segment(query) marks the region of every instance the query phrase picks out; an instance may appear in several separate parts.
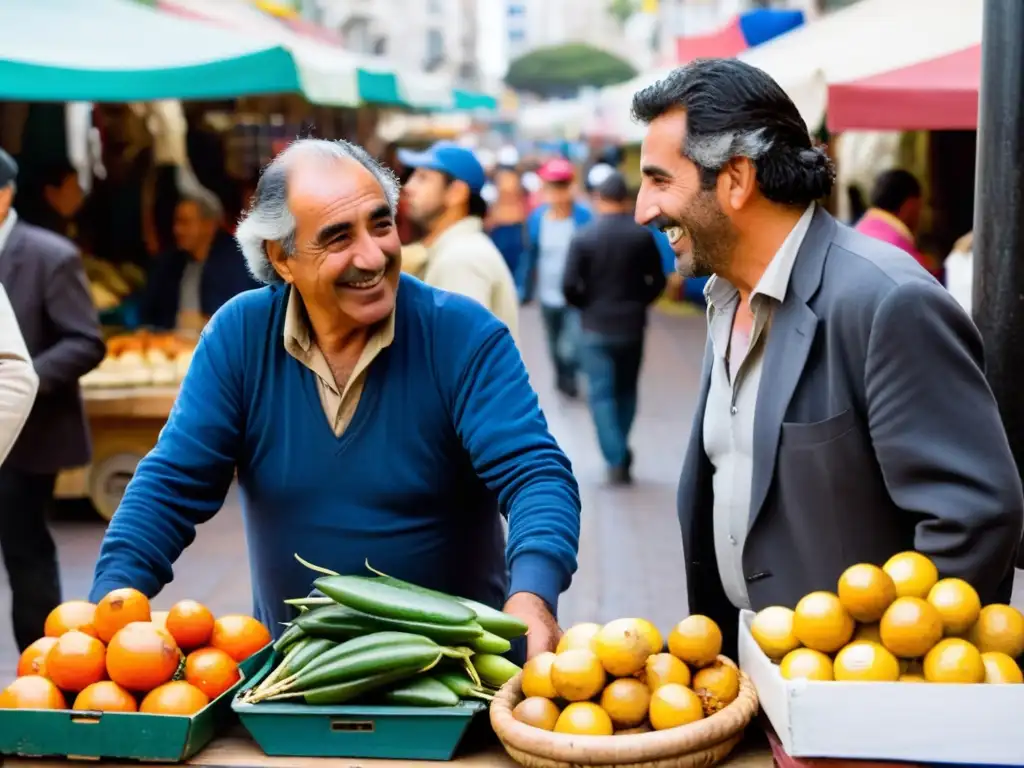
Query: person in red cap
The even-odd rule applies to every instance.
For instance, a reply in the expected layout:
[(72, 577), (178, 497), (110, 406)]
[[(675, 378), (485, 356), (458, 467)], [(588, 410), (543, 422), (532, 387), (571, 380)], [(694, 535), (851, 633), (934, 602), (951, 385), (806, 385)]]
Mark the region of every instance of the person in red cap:
[(576, 311), (567, 304), (562, 288), (570, 244), (576, 231), (592, 219), (592, 214), (588, 208), (574, 199), (575, 168), (567, 159), (559, 157), (546, 161), (537, 172), (544, 184), (545, 203), (531, 214), (527, 223), (527, 248), (520, 261), (518, 279), (520, 298), (524, 303), (536, 298), (540, 305), (551, 358), (556, 372), (556, 388), (566, 396), (574, 399), (578, 394), (576, 351), (579, 321)]

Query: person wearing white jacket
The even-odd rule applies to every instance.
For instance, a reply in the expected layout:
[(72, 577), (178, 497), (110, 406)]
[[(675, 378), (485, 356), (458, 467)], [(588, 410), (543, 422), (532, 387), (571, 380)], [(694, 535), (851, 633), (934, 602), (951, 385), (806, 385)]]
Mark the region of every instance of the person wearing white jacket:
[(0, 464), (2, 464), (18, 437), (31, 411), (38, 388), (38, 379), (11, 305), (4, 288), (0, 285)]

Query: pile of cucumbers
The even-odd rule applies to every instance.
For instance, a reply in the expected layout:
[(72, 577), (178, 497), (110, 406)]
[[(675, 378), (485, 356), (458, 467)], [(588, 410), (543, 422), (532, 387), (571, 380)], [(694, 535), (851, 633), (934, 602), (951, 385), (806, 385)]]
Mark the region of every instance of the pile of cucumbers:
[(322, 575), (313, 582), (318, 595), (286, 601), (301, 611), (273, 647), (281, 659), (266, 679), (243, 695), (243, 703), (304, 701), (308, 705), (339, 705), (353, 702), (432, 707), (456, 706), (466, 699), (492, 699), (494, 692), (521, 670), (501, 655), (511, 650), (511, 641), (526, 634), (527, 626), (516, 618), (481, 603), (428, 590), (372, 570), (373, 576), (343, 576), (298, 560)]

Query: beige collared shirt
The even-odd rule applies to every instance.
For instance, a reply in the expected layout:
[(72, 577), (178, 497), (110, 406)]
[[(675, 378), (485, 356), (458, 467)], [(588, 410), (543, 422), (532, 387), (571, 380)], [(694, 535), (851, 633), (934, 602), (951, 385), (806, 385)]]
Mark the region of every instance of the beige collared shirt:
[(734, 319), (740, 299), (735, 287), (719, 276), (712, 276), (705, 289), (708, 327), (713, 349), (711, 378), (703, 422), (703, 438), (706, 453), (713, 466), (713, 520), (715, 551), (720, 576), (726, 595), (737, 608), (750, 608), (742, 559), (750, 516), (754, 450), (753, 439), (755, 409), (760, 382), (763, 357), (774, 309), (784, 301), (799, 249), (811, 224), (814, 208), (813, 203), (803, 214), (770, 263), (750, 296), (750, 305), (754, 318), (749, 341), (734, 329)]
[(339, 388), (325, 356), (312, 337), (307, 313), (296, 289), (291, 287), (287, 303), (283, 337), (286, 351), (315, 374), (319, 397), (327, 419), (336, 436), (340, 437), (351, 422), (361, 397), (370, 365), (382, 351), (393, 342), (395, 333), (395, 318), (394, 311), (373, 333), (363, 350), (348, 380)]
[(504, 258), (484, 230), (482, 220), (476, 217), (468, 217), (449, 227), (427, 249), (426, 260), (421, 279), (430, 286), (473, 298), (488, 309), (508, 326), (514, 338), (518, 336), (518, 318), (519, 300), (513, 277)]
[(32, 409), (38, 388), (38, 377), (34, 370), (31, 358), (22, 335), (14, 312), (4, 288), (0, 285), (0, 465), (15, 443)]

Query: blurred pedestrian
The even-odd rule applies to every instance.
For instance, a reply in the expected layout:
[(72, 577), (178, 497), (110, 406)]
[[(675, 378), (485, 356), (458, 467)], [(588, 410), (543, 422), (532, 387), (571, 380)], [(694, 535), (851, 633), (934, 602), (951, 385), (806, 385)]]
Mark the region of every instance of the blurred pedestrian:
[(486, 181), (484, 169), (471, 150), (443, 140), (421, 153), (399, 151), (399, 158), (405, 166), (415, 169), (404, 188), (410, 217), (427, 232), (422, 242), (426, 249), (422, 278), (428, 285), (464, 295), (476, 300), (493, 313), (508, 326), (514, 338), (518, 332), (518, 298), (513, 277), (502, 255), (483, 230), (483, 219), (488, 209), (480, 194)]
[(571, 241), (577, 230), (592, 220), (593, 216), (589, 208), (574, 199), (575, 168), (563, 157), (547, 161), (537, 172), (544, 185), (545, 203), (530, 215), (527, 225), (528, 241), (518, 272), (520, 298), (525, 302), (536, 298), (540, 306), (551, 360), (555, 370), (557, 390), (571, 399), (578, 396), (578, 369), (577, 350), (579, 331), (579, 319), (575, 310), (567, 304), (563, 290), (563, 279)]
[(587, 380), (587, 395), (601, 450), (608, 467), (609, 480), (614, 484), (629, 484), (633, 457), (628, 440), (637, 409), (638, 385), (648, 308), (660, 295), (667, 282), (654, 232), (633, 220), (631, 199), (625, 179), (617, 171), (611, 171), (595, 190), (596, 220), (583, 227), (573, 236), (563, 282), (566, 301), (581, 311), (580, 363)]
[(12, 593), (12, 623), (18, 647), (23, 650), (42, 635), (46, 616), (62, 601), (56, 547), (46, 521), (46, 511), (52, 500), (58, 471), (88, 464), (91, 457), (90, 437), (78, 381), (103, 360), (105, 348), (97, 315), (77, 248), (64, 237), (19, 220), (13, 204), (18, 167), (12, 158), (0, 149), (0, 284), (7, 294), (38, 381), (38, 395), (21, 433), (0, 469), (0, 546)]
[(870, 198), (870, 206), (854, 226), (857, 231), (896, 246), (910, 255), (935, 277), (941, 275), (941, 266), (922, 252), (918, 245), (916, 232), (919, 226), (923, 202), (921, 184), (913, 174), (903, 169), (893, 169), (882, 173), (876, 179)]
[(855, 563), (882, 564), (899, 551), (916, 550), (933, 559), (942, 577), (962, 577), (978, 591), (983, 604), (1009, 602), (1024, 516), (1024, 495), (999, 412), (983, 373), (983, 343), (975, 326), (949, 293), (898, 248), (845, 227), (815, 202), (831, 193), (835, 177), (831, 159), (812, 142), (799, 111), (779, 85), (761, 70), (732, 58), (697, 61), (634, 95), (633, 113), (649, 127), (642, 148), (643, 183), (636, 207), (638, 220), (669, 230), (681, 271), (715, 276), (708, 282), (708, 338), (701, 387), (678, 495), (691, 610), (716, 618), (731, 646), (736, 640), (737, 609), (794, 605), (815, 590), (833, 591), (841, 572)]
[(526, 243), (526, 194), (516, 167), (501, 166), (494, 171), (493, 178), (494, 200), (489, 205), (485, 225), (487, 232), (504, 258), (511, 272), (515, 274)]

